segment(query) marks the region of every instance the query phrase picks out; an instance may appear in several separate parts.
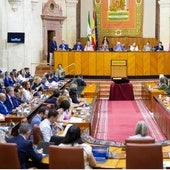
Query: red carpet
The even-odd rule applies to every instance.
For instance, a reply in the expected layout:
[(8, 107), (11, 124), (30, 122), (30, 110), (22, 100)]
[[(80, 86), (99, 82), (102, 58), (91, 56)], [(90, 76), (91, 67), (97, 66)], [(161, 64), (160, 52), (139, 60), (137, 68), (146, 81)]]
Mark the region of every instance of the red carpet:
[[(120, 142), (124, 142), (125, 138), (129, 136), (134, 135), (134, 132), (137, 121), (141, 120), (145, 120), (146, 123), (153, 124), (149, 127), (150, 135), (152, 136), (157, 140), (164, 140), (165, 138), (160, 131), (160, 130), (151, 117), (145, 113), (147, 111), (139, 105), (141, 105), (141, 103), (136, 104), (138, 103), (134, 100), (130, 101), (115, 101), (101, 100), (100, 106), (101, 105), (99, 112), (100, 112), (100, 118), (98, 124), (97, 130), (96, 131), (95, 138), (100, 139), (108, 140), (112, 140)], [(154, 131), (159, 131), (159, 133), (156, 133), (158, 135), (154, 135), (155, 133)], [(154, 124), (154, 130), (150, 131), (152, 129), (153, 125)]]

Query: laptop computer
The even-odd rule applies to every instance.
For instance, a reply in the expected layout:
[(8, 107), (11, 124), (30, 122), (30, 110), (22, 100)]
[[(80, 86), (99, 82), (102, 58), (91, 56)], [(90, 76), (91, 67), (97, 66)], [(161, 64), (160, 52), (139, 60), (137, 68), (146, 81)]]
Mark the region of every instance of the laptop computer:
[(92, 151), (93, 155), (97, 162), (104, 162), (108, 159), (109, 153), (109, 147), (107, 146), (92, 146)]
[(55, 145), (55, 143), (53, 142), (49, 142), (41, 141), (38, 143), (37, 150), (42, 149), (43, 149), (43, 154), (49, 154), (49, 146), (51, 145)]

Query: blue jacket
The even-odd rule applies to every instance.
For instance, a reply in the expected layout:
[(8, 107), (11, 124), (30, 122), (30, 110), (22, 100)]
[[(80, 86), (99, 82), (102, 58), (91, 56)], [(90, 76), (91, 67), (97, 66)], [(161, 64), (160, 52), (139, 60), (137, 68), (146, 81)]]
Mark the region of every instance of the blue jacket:
[(7, 77), (4, 78), (4, 83), (5, 87), (12, 86), (13, 86), (14, 83), (11, 78)]
[(60, 50), (64, 50), (68, 51), (69, 49), (69, 48), (68, 44), (60, 44), (59, 48)]
[[(16, 97), (13, 96), (13, 97), (11, 97), (11, 102), (8, 95), (6, 95), (6, 101), (4, 103), (7, 108), (9, 112), (9, 114), (11, 114), (13, 109), (14, 109), (19, 106), (19, 102)], [(11, 103), (12, 102), (12, 103)]]
[(78, 45), (79, 44), (75, 44), (73, 48), (73, 50), (82, 51), (83, 51), (83, 47), (82, 44)]
[(52, 53), (56, 50), (57, 50), (57, 45), (56, 41), (52, 40), (51, 40), (49, 44), (49, 52)]
[(0, 113), (5, 115), (9, 114), (9, 112), (7, 108), (4, 103), (0, 102)]
[(36, 168), (40, 167), (40, 163), (42, 158), (42, 155), (35, 152), (33, 148), (32, 142), (29, 141), (24, 139), (24, 137), (20, 135), (17, 136), (12, 138), (11, 137), (8, 141), (8, 143), (16, 143), (18, 147), (18, 153), (20, 164), (22, 169), (25, 169), (30, 168), (29, 163), (29, 159), (31, 159), (33, 164), (33, 166), (38, 167)]

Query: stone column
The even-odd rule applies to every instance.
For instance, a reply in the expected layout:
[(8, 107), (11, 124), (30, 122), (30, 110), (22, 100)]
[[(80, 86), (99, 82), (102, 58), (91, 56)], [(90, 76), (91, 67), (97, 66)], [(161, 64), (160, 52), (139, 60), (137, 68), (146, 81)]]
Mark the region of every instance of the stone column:
[(165, 50), (168, 50), (169, 49), (170, 39), (170, 0), (159, 0), (160, 10), (160, 41), (162, 41), (164, 46)]
[(76, 41), (76, 6), (78, 2), (78, 0), (66, 0), (66, 13), (67, 11), (66, 18), (67, 16), (66, 23), (66, 35), (65, 35), (67, 43), (68, 43), (71, 49)]

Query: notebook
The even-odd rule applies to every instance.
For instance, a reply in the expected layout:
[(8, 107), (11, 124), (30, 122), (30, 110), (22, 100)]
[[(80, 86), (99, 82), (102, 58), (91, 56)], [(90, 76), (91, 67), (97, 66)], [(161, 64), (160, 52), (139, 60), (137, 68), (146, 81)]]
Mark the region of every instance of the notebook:
[(97, 162), (104, 162), (108, 159), (109, 153), (109, 147), (107, 146), (92, 146), (92, 151), (93, 155)]
[(51, 145), (55, 145), (55, 143), (53, 142), (49, 142), (41, 141), (38, 143), (37, 150), (38, 150), (42, 148), (43, 148), (43, 154), (49, 154), (49, 146)]

